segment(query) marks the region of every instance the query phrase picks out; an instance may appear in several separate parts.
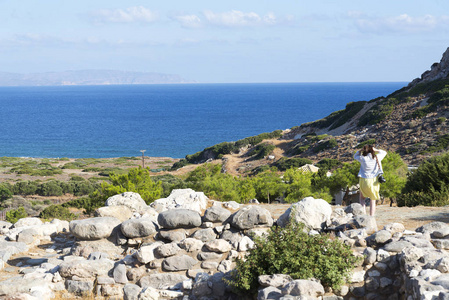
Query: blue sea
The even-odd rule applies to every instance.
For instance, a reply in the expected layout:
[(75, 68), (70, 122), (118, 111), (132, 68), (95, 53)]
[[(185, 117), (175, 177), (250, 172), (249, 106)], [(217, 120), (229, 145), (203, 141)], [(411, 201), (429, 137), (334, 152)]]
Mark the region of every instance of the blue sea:
[(89, 157), (100, 158), (142, 155), (140, 150), (147, 150), (144, 155), (158, 157), (162, 156), (180, 158), (221, 142), (237, 140), (265, 132), (289, 128), (322, 118), (337, 110), (344, 109), (348, 102), (366, 100), (388, 95), (406, 85), (405, 81), (384, 83), (290, 83), (256, 84), (211, 84), (80, 86), (36, 87), (0, 87), (0, 156), (25, 157), (59, 157), (80, 158)]

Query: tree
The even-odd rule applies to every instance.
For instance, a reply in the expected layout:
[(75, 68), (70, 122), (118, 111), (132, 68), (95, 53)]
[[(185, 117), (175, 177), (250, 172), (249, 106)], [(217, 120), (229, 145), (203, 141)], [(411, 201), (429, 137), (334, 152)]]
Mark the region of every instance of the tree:
[(383, 184), (381, 186), (381, 192), (382, 196), (392, 199), (394, 199), (400, 194), (406, 183), (406, 176), (408, 171), (407, 166), (402, 159), (398, 153), (392, 152), (388, 152), (387, 156), (382, 160), (382, 165), (385, 177), (388, 180)]
[(127, 174), (118, 174), (112, 173), (109, 177), (111, 183), (103, 182), (98, 190), (95, 191), (89, 196), (91, 200), (91, 206), (88, 210), (92, 210), (103, 205), (107, 199), (112, 196), (126, 192), (134, 192), (139, 193), (143, 200), (148, 204), (161, 197), (163, 191), (161, 182), (155, 182), (151, 179), (149, 169), (140, 167), (138, 168), (130, 169)]
[(398, 206), (414, 206), (418, 205), (439, 206), (443, 206), (449, 204), (449, 152), (442, 155), (433, 157), (421, 163), (418, 168), (411, 173), (407, 180), (402, 193), (397, 200)]
[(6, 213), (6, 221), (7, 221), (14, 224), (15, 223), (20, 219), (28, 216), (24, 208), (25, 207), (19, 207), (18, 209), (14, 209), (7, 212)]
[(6, 184), (0, 184), (0, 202), (6, 201), (7, 200), (11, 198), (12, 198), (13, 194), (11, 191), (11, 186)]

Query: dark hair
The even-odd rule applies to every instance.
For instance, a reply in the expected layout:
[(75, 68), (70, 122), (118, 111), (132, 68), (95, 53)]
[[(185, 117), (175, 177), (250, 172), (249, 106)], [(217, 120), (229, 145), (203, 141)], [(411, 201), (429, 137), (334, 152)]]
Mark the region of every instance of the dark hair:
[(373, 148), (373, 145), (364, 145), (361, 151), (361, 152), (363, 156), (367, 156), (370, 152), (371, 154), (373, 159), (376, 158), (376, 155)]

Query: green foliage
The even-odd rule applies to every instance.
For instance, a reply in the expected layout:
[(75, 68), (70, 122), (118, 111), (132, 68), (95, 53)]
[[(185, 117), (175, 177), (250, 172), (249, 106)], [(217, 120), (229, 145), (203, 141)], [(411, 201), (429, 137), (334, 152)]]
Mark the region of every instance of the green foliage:
[(0, 185), (0, 202), (2, 202), (11, 198), (12, 198), (13, 194), (11, 190), (11, 186), (9, 184), (3, 183), (1, 184)]
[(242, 203), (255, 197), (255, 193), (254, 189), (246, 184), (244, 179), (237, 178), (231, 175), (221, 172), (221, 165), (217, 164), (206, 164), (197, 168), (189, 174), (185, 181), (186, 186), (195, 190), (204, 192), (208, 197), (216, 200), (227, 201), (235, 201), (239, 203)]
[(284, 171), (291, 168), (298, 168), (303, 166), (307, 164), (311, 164), (314, 163), (310, 160), (305, 158), (287, 158), (283, 157), (277, 161), (274, 165), (278, 170), (283, 171)]
[(266, 143), (262, 143), (258, 145), (253, 149), (252, 150), (249, 155), (253, 157), (253, 159), (257, 159), (255, 160), (261, 159), (272, 153), (276, 147), (274, 145)]
[(326, 189), (321, 187), (312, 185), (313, 179), (316, 176), (310, 172), (303, 172), (302, 170), (294, 169), (288, 169), (284, 174), (283, 179), (286, 185), (286, 197), (284, 200), (289, 203), (294, 203), (306, 197), (311, 196), (315, 198), (320, 198), (329, 202), (333, 199)]
[(436, 152), (447, 149), (449, 146), (449, 134), (444, 134), (446, 135), (439, 136), (435, 142), (434, 144), (433, 144), (424, 151), (426, 153), (431, 153)]
[(393, 111), (395, 105), (400, 102), (395, 98), (384, 98), (386, 99), (381, 99), (359, 119), (358, 126), (373, 125), (379, 123), (387, 118)]
[(170, 174), (163, 174), (165, 175), (154, 176), (152, 177), (153, 181), (157, 182), (161, 182), (163, 191), (162, 196), (162, 197), (166, 197), (170, 194), (173, 189), (182, 189), (187, 188), (187, 183), (186, 185), (185, 181), (178, 177), (176, 177)]
[(316, 164), (316, 166), (327, 171), (335, 169), (335, 168), (340, 166), (343, 164), (338, 160), (336, 159), (324, 158)]
[(47, 162), (40, 162), (33, 160), (29, 160), (31, 161), (25, 161), (21, 162), (12, 168), (11, 168), (10, 172), (12, 173), (21, 174), (27, 174), (33, 176), (52, 176), (58, 174), (62, 174), (62, 170), (60, 168), (51, 166), (51, 164)]
[(16, 195), (22, 195), (24, 196), (28, 195), (32, 195), (36, 194), (37, 191), (39, 186), (38, 187), (38, 183), (34, 181), (19, 181), (13, 185), (13, 193)]
[(52, 205), (47, 207), (41, 212), (39, 216), (40, 218), (48, 220), (57, 219), (70, 221), (76, 219), (77, 217), (75, 214), (71, 213), (69, 209), (60, 205)]
[(25, 207), (20, 207), (17, 209), (10, 210), (6, 212), (6, 221), (7, 221), (14, 224), (15, 223), (20, 219), (28, 216), (24, 208)]
[(382, 196), (392, 199), (397, 198), (401, 193), (406, 183), (407, 177), (407, 166), (402, 159), (398, 153), (392, 152), (388, 152), (387, 156), (381, 161), (385, 177), (388, 180), (383, 184), (381, 186), (381, 192)]
[(350, 163), (344, 163), (341, 167), (337, 169), (333, 172), (332, 176), (328, 177), (324, 174), (320, 172), (314, 176), (313, 183), (315, 189), (328, 189), (331, 196), (337, 192), (348, 187), (358, 184), (358, 174), (360, 167), (360, 162), (354, 161)]
[(403, 194), (399, 196), (397, 200), (399, 206), (406, 206), (425, 205), (440, 206), (449, 204), (449, 153), (444, 154), (439, 156), (435, 156), (420, 164), (419, 167), (410, 174), (403, 190)]
[(224, 142), (204, 149), (204, 150), (191, 155), (188, 155), (184, 158), (190, 163), (199, 163), (206, 160), (210, 158), (218, 159), (227, 154), (234, 153), (238, 152), (240, 148), (249, 145), (257, 145), (265, 139), (269, 139), (278, 138), (282, 136), (282, 130), (277, 130), (270, 133), (263, 133), (256, 136), (249, 137), (240, 140), (236, 142)]
[(437, 120), (437, 124), (440, 125), (446, 122), (447, 120), (447, 118), (443, 117), (439, 117)]
[(332, 240), (326, 235), (309, 235), (303, 231), (303, 225), (291, 221), (285, 228), (273, 227), (266, 238), (254, 237), (255, 247), (249, 251), (244, 259), (237, 259), (236, 268), (232, 271), (231, 276), (227, 283), (242, 294), (256, 294), (258, 285), (258, 276), (262, 275), (283, 274), (288, 274), (294, 279), (301, 279), (318, 278), (325, 287), (337, 289), (346, 282), (355, 264), (359, 259), (353, 255), (350, 247), (338, 240)]
[(290, 155), (298, 155), (304, 153), (306, 151), (310, 148), (310, 145), (306, 145), (302, 146), (300, 145), (296, 145), (289, 151)]
[(337, 128), (341, 126), (347, 122), (357, 114), (365, 105), (367, 101), (360, 101), (356, 102), (351, 102), (347, 104), (345, 109), (331, 113), (330, 115), (322, 119), (312, 122), (303, 125), (310, 126), (321, 128), (326, 128), (330, 126), (329, 130)]
[(331, 149), (339, 145), (338, 144), (336, 140), (337, 139), (332, 139), (328, 140), (318, 144), (318, 145), (313, 148), (313, 151), (316, 153), (318, 153), (322, 151), (327, 149)]
[(247, 179), (249, 183), (254, 189), (255, 193), (255, 197), (260, 201), (265, 202), (270, 202), (278, 197), (283, 196), (287, 189), (286, 185), (283, 181), (280, 175), (274, 167), (268, 170), (258, 174), (255, 177)]
[(163, 191), (161, 182), (155, 182), (151, 179), (149, 169), (137, 168), (130, 169), (127, 174), (110, 174), (109, 179), (111, 183), (103, 182), (99, 189), (95, 190), (90, 196), (91, 202), (89, 208), (86, 208), (89, 212), (98, 207), (102, 206), (109, 197), (126, 192), (134, 192), (139, 193), (143, 200), (148, 204), (161, 197)]
[(63, 190), (61, 186), (55, 181), (47, 181), (49, 182), (45, 182), (40, 185), (36, 193), (42, 196), (59, 196), (63, 195)]
[(362, 142), (357, 145), (356, 148), (360, 149), (361, 148), (365, 146), (366, 145), (374, 145), (376, 144), (376, 140), (374, 139), (369, 139), (367, 140)]
[(186, 160), (188, 159), (182, 159), (179, 161), (174, 163), (170, 169), (172, 171), (178, 170), (179, 169), (189, 164), (190, 163)]

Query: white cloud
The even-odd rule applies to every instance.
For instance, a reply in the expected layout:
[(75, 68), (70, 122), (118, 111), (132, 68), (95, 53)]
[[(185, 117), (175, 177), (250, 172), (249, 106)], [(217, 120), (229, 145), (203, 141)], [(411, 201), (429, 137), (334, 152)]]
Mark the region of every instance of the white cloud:
[(173, 17), (173, 18), (182, 24), (180, 25), (187, 28), (198, 28), (202, 26), (202, 22), (200, 18), (196, 15), (182, 15)]
[(136, 6), (124, 9), (106, 10), (108, 9), (99, 10), (91, 13), (91, 17), (95, 22), (100, 23), (131, 23), (135, 22), (146, 23), (150, 23), (154, 22), (158, 19), (158, 15), (154, 12), (142, 6)]
[(387, 33), (420, 33), (443, 29), (449, 29), (449, 16), (438, 16), (426, 15), (415, 17), (406, 14), (402, 14), (398, 16), (379, 18), (381, 17), (370, 17), (358, 12), (349, 12), (348, 17), (354, 20), (358, 30), (364, 33), (374, 33), (378, 34)]
[(273, 25), (277, 24), (277, 19), (275, 15), (271, 13), (261, 17), (257, 13), (251, 12), (247, 13), (240, 11), (234, 10), (227, 12), (219, 13), (215, 13), (209, 10), (202, 12), (208, 23), (219, 26), (230, 27), (241, 27), (252, 26)]

